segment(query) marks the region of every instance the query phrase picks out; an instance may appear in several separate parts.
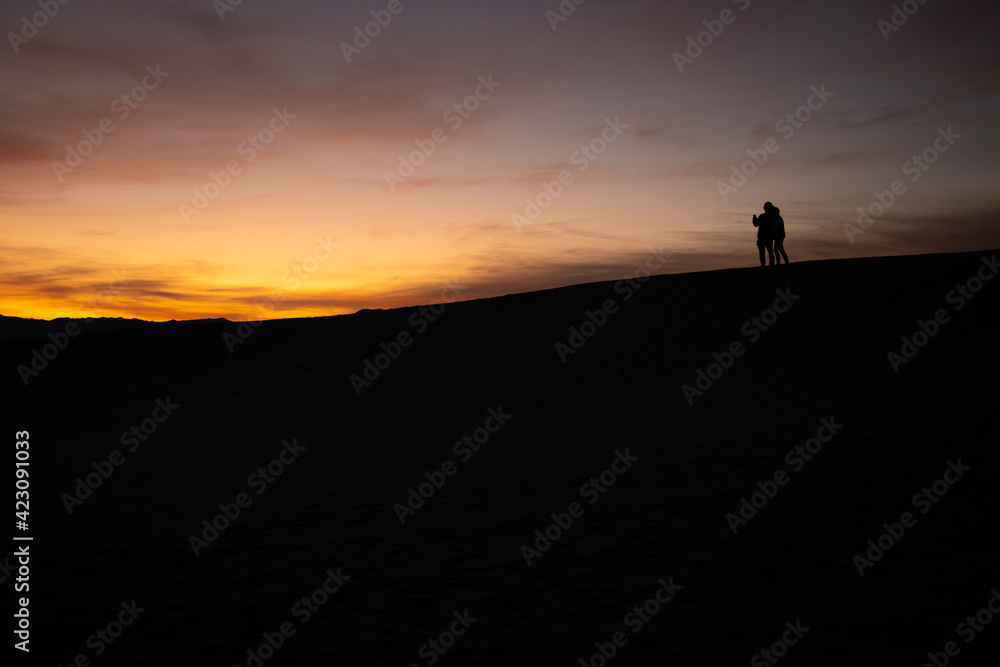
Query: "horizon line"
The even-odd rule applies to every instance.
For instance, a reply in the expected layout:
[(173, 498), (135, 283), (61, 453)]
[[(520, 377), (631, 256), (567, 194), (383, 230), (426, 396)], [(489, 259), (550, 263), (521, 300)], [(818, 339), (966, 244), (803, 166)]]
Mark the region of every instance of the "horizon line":
[[(136, 317), (116, 316), (83, 317), (61, 316), (49, 319), (30, 317), (0, 313), (0, 318), (4, 318), (38, 322), (105, 320), (135, 321), (156, 324), (211, 322), (243, 323), (311, 319), (348, 316), (366, 312), (390, 312), (396, 310), (405, 310), (431, 306), (444, 302), (439, 301), (387, 308), (371, 307), (360, 308), (352, 312), (325, 315), (278, 317), (263, 319), (243, 319), (235, 320), (224, 317), (204, 317), (188, 319), (179, 319), (155, 320)], [(968, 254), (991, 252), (1000, 252), (1000, 247), (975, 250), (888, 255), (839, 258), (809, 259), (792, 263), (798, 265), (811, 264), (823, 262), (863, 261), (875, 261), (891, 259)], [(588, 285), (619, 282), (622, 278), (611, 280), (599, 280), (561, 285), (520, 292), (512, 292), (446, 302), (447, 304), (466, 303), (482, 300), (537, 293)], [(727, 267), (676, 272), (652, 273), (648, 278), (743, 270), (764, 271), (774, 270), (776, 267), (765, 267), (753, 266)]]

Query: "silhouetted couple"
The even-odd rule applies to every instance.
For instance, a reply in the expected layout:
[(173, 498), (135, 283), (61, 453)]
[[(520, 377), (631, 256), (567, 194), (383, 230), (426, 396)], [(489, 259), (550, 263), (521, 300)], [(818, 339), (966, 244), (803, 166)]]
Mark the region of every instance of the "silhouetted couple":
[(783, 247), (783, 241), (785, 237), (784, 222), (780, 215), (780, 210), (770, 202), (766, 202), (763, 207), (765, 212), (761, 216), (753, 215), (753, 225), (758, 228), (757, 242), (761, 266), (765, 266), (765, 250), (769, 259), (769, 265), (775, 265), (777, 255), (777, 264), (781, 264), (781, 259), (784, 258), (785, 264), (790, 263)]

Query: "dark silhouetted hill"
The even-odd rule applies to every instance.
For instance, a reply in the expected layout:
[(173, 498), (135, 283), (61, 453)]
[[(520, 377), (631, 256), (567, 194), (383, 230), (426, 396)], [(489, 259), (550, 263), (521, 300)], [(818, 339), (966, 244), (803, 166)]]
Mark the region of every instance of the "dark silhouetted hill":
[[(637, 288), (606, 282), (451, 304), (440, 313), (414, 308), (251, 325), (220, 322), (114, 331), (77, 338), (25, 386), (17, 372), (39, 341), (1, 344), (6, 435), (31, 431), (33, 618), (39, 659), (66, 664), (83, 651), (102, 664), (246, 664), (263, 641), (287, 621), (295, 631), (264, 665), (426, 665), (527, 665), (583, 665), (622, 632), (612, 665), (767, 664), (760, 650), (782, 652), (781, 665), (921, 665), (952, 640), (962, 649), (954, 664), (987, 665), (998, 654), (1000, 627), (987, 627), (966, 645), (955, 625), (984, 607), (1000, 582), (998, 408), (1000, 279), (978, 284), (996, 252), (812, 262), (654, 277)], [(133, 599), (146, 611), (100, 657), (87, 648), (86, 639)], [(116, 449), (125, 461), (69, 514), (65, 498)], [(303, 622), (294, 606), (340, 568), (350, 578)], [(477, 620), (441, 654), (428, 647), (465, 611)], [(788, 635), (786, 623), (810, 628), (796, 645), (772, 648)], [(670, 580), (682, 587), (667, 604), (647, 602)], [(252, 502), (234, 519), (219, 518), (243, 492)], [(271, 464), (293, 439), (306, 449), (282, 465)], [(190, 536), (210, 537), (212, 521), (223, 528), (195, 557)], [(159, 400), (177, 405), (161, 423), (154, 420)], [(574, 502), (582, 513), (563, 529)]]

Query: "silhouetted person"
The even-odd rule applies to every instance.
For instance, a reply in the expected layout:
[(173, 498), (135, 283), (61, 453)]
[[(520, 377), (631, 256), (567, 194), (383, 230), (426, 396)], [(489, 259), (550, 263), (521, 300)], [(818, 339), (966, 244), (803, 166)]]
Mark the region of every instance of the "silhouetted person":
[[(785, 235), (784, 222), (780, 215), (780, 210), (776, 207), (772, 207), (773, 214), (772, 221), (772, 226), (773, 248), (776, 262), (779, 266), (783, 257), (786, 264), (790, 263), (787, 255), (783, 247), (783, 242)], [(765, 209), (771, 204), (765, 204)]]
[(765, 249), (769, 258), (769, 264), (774, 266), (775, 262), (774, 253), (772, 245), (773, 241), (773, 212), (774, 208), (770, 202), (764, 204), (764, 214), (759, 217), (756, 215), (753, 216), (753, 225), (758, 228), (757, 241), (761, 266), (765, 266)]

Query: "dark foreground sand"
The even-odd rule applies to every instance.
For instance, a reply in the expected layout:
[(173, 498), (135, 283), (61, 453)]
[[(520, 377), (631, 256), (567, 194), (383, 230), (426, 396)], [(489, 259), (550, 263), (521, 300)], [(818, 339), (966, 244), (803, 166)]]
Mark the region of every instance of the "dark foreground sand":
[[(236, 325), (212, 323), (79, 336), (26, 388), (15, 370), (41, 341), (1, 344), (4, 449), (13, 468), (14, 430), (31, 431), (31, 664), (71, 664), (80, 653), (97, 665), (257, 665), (248, 655), (283, 626), (291, 635), (263, 665), (432, 665), (602, 665), (595, 643), (621, 642), (607, 665), (766, 665), (765, 648), (780, 665), (924, 665), (951, 640), (960, 652), (949, 663), (966, 667), (1000, 664), (1000, 614), (977, 632), (959, 624), (980, 612), (1000, 585), (1000, 513), (997, 399), (999, 278), (964, 304), (950, 292), (978, 272), (992, 252), (825, 262), (655, 277), (628, 299), (609, 282), (451, 305), (423, 331), (409, 322), (413, 309), (266, 323), (230, 355), (221, 337)], [(348, 378), (405, 330), (413, 341), (358, 397)], [(886, 357), (940, 309), (950, 318), (897, 374)], [(563, 364), (555, 348), (608, 298), (619, 309)], [(691, 406), (681, 389), (738, 340), (746, 349)], [(116, 449), (125, 461), (69, 515), (63, 498)], [(189, 538), (243, 492), (251, 503), (195, 557)], [(394, 507), (450, 459), (441, 488), (401, 524)], [(908, 511), (910, 527), (860, 576), (855, 559)], [(177, 406), (133, 452), (119, 439), (168, 399)], [(775, 493), (734, 535), (729, 523), (760, 482)], [(765, 333), (742, 328), (788, 289), (794, 299)], [(249, 477), (294, 441), (303, 449), (269, 482)], [(575, 502), (583, 512), (549, 544), (535, 539)], [(814, 437), (826, 419), (825, 444), (810, 460), (785, 455)], [(496, 429), (478, 451), (452, 445), (486, 425)], [(121, 617), (130, 623), (111, 644), (92, 636)], [(300, 603), (333, 574), (340, 578), (315, 598), (314, 612)], [(631, 456), (600, 488), (587, 482)], [(521, 546), (546, 547), (527, 563)], [(134, 622), (121, 605), (133, 601), (141, 610)], [(16, 576), (0, 573), (8, 600)], [(11, 474), (4, 495), (13, 507)], [(508, 414), (500, 426), (488, 411)]]

